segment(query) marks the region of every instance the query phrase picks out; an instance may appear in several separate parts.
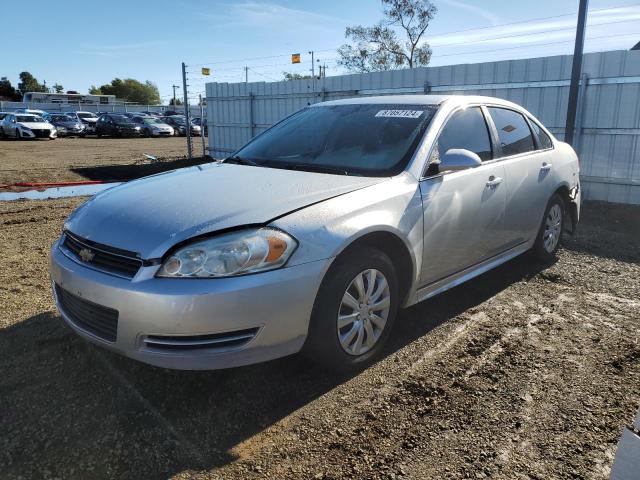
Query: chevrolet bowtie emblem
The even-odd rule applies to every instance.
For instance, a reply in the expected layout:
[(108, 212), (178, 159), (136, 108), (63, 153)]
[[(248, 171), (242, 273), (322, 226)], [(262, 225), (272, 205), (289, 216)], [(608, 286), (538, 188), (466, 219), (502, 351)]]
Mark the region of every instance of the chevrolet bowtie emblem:
[(95, 257), (95, 253), (88, 249), (84, 248), (80, 250), (78, 254), (82, 261), (86, 262), (90, 262)]

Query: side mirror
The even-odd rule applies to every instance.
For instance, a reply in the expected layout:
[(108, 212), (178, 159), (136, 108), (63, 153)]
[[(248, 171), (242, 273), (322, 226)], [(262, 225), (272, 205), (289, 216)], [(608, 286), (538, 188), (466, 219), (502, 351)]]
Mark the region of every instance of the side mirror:
[(475, 153), (465, 149), (450, 149), (441, 157), (439, 168), (440, 172), (451, 171), (458, 171), (477, 167), (481, 165), (482, 161), (479, 156)]

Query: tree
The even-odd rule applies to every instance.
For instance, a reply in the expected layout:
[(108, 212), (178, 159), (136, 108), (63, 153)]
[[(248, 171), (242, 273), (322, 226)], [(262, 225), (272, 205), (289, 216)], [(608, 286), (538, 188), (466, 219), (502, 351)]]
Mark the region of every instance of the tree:
[(20, 81), (19, 88), (20, 92), (23, 94), (27, 92), (47, 92), (48, 90), (44, 84), (40, 84), (34, 76), (29, 72), (24, 71), (19, 74)]
[(11, 101), (22, 101), (22, 94), (14, 88), (9, 80), (3, 77), (0, 81), (0, 99), (5, 99)]
[(304, 80), (311, 79), (314, 78), (310, 75), (303, 75), (298, 73), (284, 72), (283, 71), (284, 80), (288, 81), (297, 80)]
[[(183, 101), (181, 99), (177, 98), (176, 99), (175, 105), (183, 105)], [(174, 105), (174, 100), (172, 97), (169, 102), (169, 105)]]
[[(367, 72), (389, 70), (393, 68), (412, 68), (428, 65), (432, 54), (432, 50), (427, 42), (422, 40), (427, 28), (437, 12), (437, 8), (428, 0), (382, 0), (384, 19), (378, 24), (372, 27), (354, 26), (346, 28), (345, 37), (353, 43), (345, 44), (338, 49), (339, 58), (338, 63), (350, 71), (362, 73)], [(399, 33), (405, 37), (399, 40)]]
[(89, 90), (89, 94), (102, 95), (114, 95), (129, 102), (141, 104), (160, 104), (160, 97), (158, 89), (156, 85), (149, 81), (143, 83), (133, 79), (124, 79), (114, 78), (110, 84), (103, 85), (98, 88), (92, 85)]
[(52, 88), (53, 88), (54, 92), (59, 94), (64, 92), (64, 90), (63, 86), (57, 83), (55, 84), (54, 84)]

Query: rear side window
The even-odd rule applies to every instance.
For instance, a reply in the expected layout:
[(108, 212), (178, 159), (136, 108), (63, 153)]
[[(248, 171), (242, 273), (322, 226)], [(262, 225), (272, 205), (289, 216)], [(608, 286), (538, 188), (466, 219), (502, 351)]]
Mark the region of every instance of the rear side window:
[(539, 140), (539, 147), (541, 150), (553, 148), (552, 142), (550, 138), (540, 127), (536, 122), (530, 119), (530, 123), (534, 132)]
[(444, 127), (439, 136), (437, 143), (437, 150), (433, 156), (437, 156), (444, 155), (449, 149), (465, 149), (475, 153), (479, 156), (482, 161), (490, 160), (492, 157), (492, 149), (488, 129), (480, 107), (471, 107), (459, 111), (453, 114)]
[(503, 156), (509, 156), (524, 153), (535, 150), (534, 140), (530, 129), (525, 119), (520, 113), (510, 110), (501, 108), (489, 107), (488, 109), (496, 127), (498, 134)]

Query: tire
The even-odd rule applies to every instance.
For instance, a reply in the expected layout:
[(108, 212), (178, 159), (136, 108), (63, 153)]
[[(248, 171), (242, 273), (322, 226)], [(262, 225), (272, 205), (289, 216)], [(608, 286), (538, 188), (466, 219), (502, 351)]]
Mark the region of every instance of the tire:
[[(318, 292), (311, 316), (308, 335), (302, 353), (311, 360), (333, 370), (344, 372), (356, 371), (373, 363), (381, 352), (392, 329), (399, 305), (399, 285), (395, 268), (387, 255), (376, 249), (365, 247), (339, 256), (327, 273)], [(385, 308), (369, 308), (363, 303), (384, 305), (387, 300), (389, 305)], [(362, 281), (361, 289), (358, 288), (358, 276)], [(370, 290), (369, 285), (371, 278), (375, 278)], [(352, 298), (345, 303), (348, 293)], [(371, 293), (370, 299), (367, 303), (367, 293)], [(358, 294), (359, 289), (364, 295)]]
[(17, 140), (21, 140), (22, 139), (20, 130), (19, 129), (15, 129), (15, 137), (13, 137)]
[(145, 129), (144, 133), (144, 137), (146, 138), (150, 138), (151, 137), (151, 133), (149, 129)]
[(533, 248), (533, 252), (536, 258), (543, 262), (548, 262), (553, 261), (562, 241), (566, 211), (566, 206), (564, 201), (560, 195), (556, 193), (552, 196), (547, 205), (537, 237)]
[(5, 140), (7, 138), (2, 127), (0, 127), (0, 138), (1, 140)]

